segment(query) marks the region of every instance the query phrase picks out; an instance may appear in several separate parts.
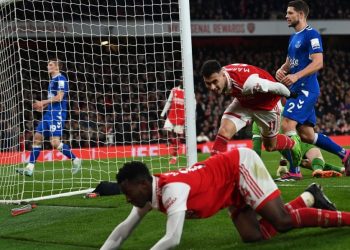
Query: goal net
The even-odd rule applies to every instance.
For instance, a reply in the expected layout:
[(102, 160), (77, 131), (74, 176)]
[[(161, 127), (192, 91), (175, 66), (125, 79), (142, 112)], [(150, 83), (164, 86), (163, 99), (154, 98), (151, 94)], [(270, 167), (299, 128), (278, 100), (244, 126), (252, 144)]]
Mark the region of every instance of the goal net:
[[(160, 172), (189, 164), (187, 160), (191, 153), (193, 160), (196, 156), (196, 150), (193, 142), (186, 151), (186, 141), (195, 141), (196, 133), (193, 124), (194, 99), (192, 73), (183, 71), (184, 65), (192, 65), (192, 56), (183, 56), (184, 43), (191, 44), (190, 37), (181, 36), (181, 30), (189, 28), (189, 13), (187, 19), (186, 28), (179, 17), (187, 15), (180, 13), (182, 1), (166, 0), (79, 1), (75, 0), (47, 1), (18, 1), (2, 0), (0, 13), (0, 114), (1, 118), (0, 129), (0, 201), (5, 202), (42, 199), (81, 193), (94, 188), (101, 180), (114, 181), (116, 172), (123, 163), (132, 159), (145, 161), (152, 172)], [(72, 148), (72, 152), (82, 160), (82, 166), (77, 174), (72, 174), (72, 161), (57, 150), (52, 150), (49, 136), (43, 140), (39, 157), (35, 164), (34, 171), (31, 177), (16, 173), (16, 169), (26, 167), (33, 145), (33, 140), (37, 127), (45, 112), (38, 112), (33, 109), (33, 102), (48, 99), (48, 89), (51, 78), (47, 69), (49, 58), (58, 58), (64, 63), (60, 73), (68, 79), (69, 89), (67, 97), (68, 109), (61, 140)], [(186, 112), (185, 134), (175, 133), (177, 129), (163, 130), (167, 115), (161, 116), (169, 96), (173, 97), (168, 111), (174, 107), (181, 108), (184, 101), (176, 97), (172, 90), (181, 85), (184, 76)], [(172, 165), (168, 162), (177, 156)], [(192, 50), (190, 46), (185, 48), (187, 52)], [(176, 116), (182, 112), (175, 112)]]

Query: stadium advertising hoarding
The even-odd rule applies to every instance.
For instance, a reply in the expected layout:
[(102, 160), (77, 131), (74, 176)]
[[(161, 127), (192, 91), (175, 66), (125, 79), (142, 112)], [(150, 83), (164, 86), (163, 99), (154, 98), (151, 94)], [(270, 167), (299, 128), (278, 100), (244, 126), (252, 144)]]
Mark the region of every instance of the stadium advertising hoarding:
[[(89, 160), (97, 159), (120, 158), (137, 157), (160, 156), (165, 156), (169, 155), (170, 150), (166, 144), (146, 144), (146, 145), (112, 146), (108, 147), (72, 149), (73, 153), (83, 159), (91, 159)], [(0, 153), (0, 164), (16, 164), (28, 161), (30, 152), (28, 150), (23, 152), (17, 152), (5, 153), (7, 152)], [(55, 161), (66, 160), (68, 159), (57, 150), (52, 151), (50, 150), (44, 150), (38, 159), (39, 162), (46, 161)], [(228, 143), (228, 150), (232, 150), (233, 148), (244, 147), (252, 147), (252, 143), (251, 140), (233, 140)], [(349, 146), (350, 136), (330, 136), (336, 143), (342, 146)], [(206, 142), (208, 143), (198, 144), (197, 147), (198, 151), (205, 153), (210, 153), (213, 142)], [(181, 155), (185, 153), (185, 145), (183, 144), (180, 151)]]
[[(16, 35), (20, 37), (56, 37), (83, 36), (174, 36), (178, 36), (180, 31), (179, 22), (164, 22), (160, 23), (146, 22), (131, 22), (125, 23), (121, 22), (115, 23), (111, 22), (81, 23), (76, 22), (72, 23), (64, 22), (36, 22), (32, 21), (22, 22), (20, 21), (15, 24), (10, 24), (9, 30), (12, 31), (12, 35)], [(273, 36), (289, 35), (293, 33), (293, 29), (288, 29), (287, 25), (285, 21), (263, 21), (248, 20), (244, 21), (192, 21), (191, 26), (192, 36), (264, 36), (268, 35)], [(323, 35), (346, 35), (350, 34), (350, 20), (312, 20), (308, 23)]]

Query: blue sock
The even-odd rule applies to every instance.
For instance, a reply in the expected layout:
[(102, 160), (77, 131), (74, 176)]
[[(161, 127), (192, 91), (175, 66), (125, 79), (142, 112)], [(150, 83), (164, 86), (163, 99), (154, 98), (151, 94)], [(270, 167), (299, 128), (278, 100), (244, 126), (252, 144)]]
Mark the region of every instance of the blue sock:
[(345, 149), (341, 147), (324, 134), (319, 133), (315, 133), (315, 138), (313, 144), (317, 146), (322, 149), (339, 156), (342, 160), (345, 157), (346, 151)]
[(34, 146), (33, 144), (32, 150), (30, 154), (29, 164), (30, 163), (35, 164), (36, 161), (38, 157), (39, 156), (42, 149), (41, 146)]
[(290, 150), (285, 150), (285, 153), (283, 155), (287, 160), (289, 163), (289, 172), (292, 173), (300, 173), (300, 167), (298, 166), (294, 166), (294, 165), (291, 154)]
[(60, 148), (59, 146), (61, 153), (62, 151), (62, 154), (71, 159), (73, 160), (77, 157), (72, 153), (70, 146), (66, 144), (61, 143)]

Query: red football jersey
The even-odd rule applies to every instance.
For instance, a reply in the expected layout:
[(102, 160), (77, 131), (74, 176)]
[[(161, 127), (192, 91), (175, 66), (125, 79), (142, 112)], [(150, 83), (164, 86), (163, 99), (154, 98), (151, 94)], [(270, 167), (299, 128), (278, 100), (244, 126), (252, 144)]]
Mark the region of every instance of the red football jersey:
[[(162, 187), (170, 183), (184, 183), (190, 186), (190, 190), (187, 202), (187, 209), (186, 214), (187, 218), (206, 218), (211, 216), (218, 212), (218, 211), (231, 205), (240, 205), (242, 201), (242, 197), (239, 192), (238, 188), (239, 178), (239, 151), (236, 149), (232, 150), (232, 151), (210, 157), (210, 158), (202, 162), (197, 163), (191, 167), (161, 174), (155, 175), (159, 178), (157, 190), (162, 190)], [(166, 212), (162, 199), (161, 193), (159, 193), (157, 199), (158, 197), (159, 211)]]
[(277, 95), (269, 93), (257, 93), (253, 95), (243, 95), (242, 90), (247, 78), (253, 74), (257, 74), (261, 78), (276, 82), (273, 76), (264, 70), (254, 66), (245, 64), (231, 64), (223, 67), (225, 69), (229, 78), (229, 84), (231, 87), (231, 95), (239, 100), (242, 107), (259, 110), (272, 110), (277, 104), (281, 97)]
[(184, 101), (184, 90), (177, 87), (176, 87), (171, 90), (172, 92), (172, 97), (171, 104), (167, 117), (169, 120), (173, 125), (184, 125), (185, 121)]

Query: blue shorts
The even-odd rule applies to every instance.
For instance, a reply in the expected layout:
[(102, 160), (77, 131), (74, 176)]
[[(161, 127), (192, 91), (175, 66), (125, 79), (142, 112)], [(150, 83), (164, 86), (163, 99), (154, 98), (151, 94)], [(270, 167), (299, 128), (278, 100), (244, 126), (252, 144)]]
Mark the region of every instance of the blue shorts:
[(306, 124), (310, 125), (315, 126), (316, 122), (316, 117), (315, 110), (314, 108), (318, 98), (319, 94), (320, 93), (316, 93), (305, 91), (304, 89), (304, 91), (297, 93), (299, 94), (297, 98), (292, 98), (288, 99), (285, 105), (283, 113), (283, 117), (285, 117), (295, 121), (298, 122), (298, 125), (302, 125)]
[(62, 117), (62, 112), (51, 112), (49, 111), (44, 114), (43, 118), (38, 125), (35, 131), (41, 134), (45, 137), (61, 137), (63, 133), (64, 124), (65, 120), (65, 116)]

